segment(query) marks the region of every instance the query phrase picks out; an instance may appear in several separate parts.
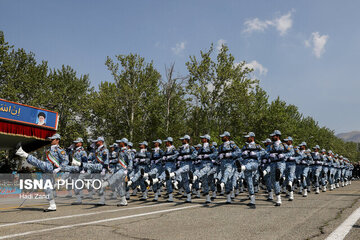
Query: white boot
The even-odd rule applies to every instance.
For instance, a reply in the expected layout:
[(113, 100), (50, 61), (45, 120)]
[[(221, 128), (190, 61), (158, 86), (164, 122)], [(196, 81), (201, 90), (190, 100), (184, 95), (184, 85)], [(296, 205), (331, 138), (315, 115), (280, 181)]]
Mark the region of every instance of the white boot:
[(125, 196), (124, 196), (120, 198), (120, 203), (116, 205), (119, 206), (127, 206), (128, 204)]
[(178, 190), (178, 186), (179, 182), (175, 180), (174, 183), (174, 189)]
[(307, 197), (307, 190), (308, 189), (304, 188), (303, 193), (303, 197)]
[(23, 147), (19, 147), (15, 154), (22, 158), (27, 159), (27, 158), (29, 154), (25, 152), (22, 148)]
[(289, 194), (289, 201), (293, 201), (294, 200), (294, 196), (293, 191), (290, 191)]
[(186, 201), (187, 203), (191, 203), (191, 193), (189, 193), (188, 195), (187, 193), (187, 197)]
[(155, 184), (159, 182), (159, 179), (158, 178), (154, 178), (152, 181), (153, 184)]
[(206, 197), (206, 202), (204, 203), (211, 203), (211, 199), (209, 194), (207, 194)]
[(169, 197), (167, 201), (169, 202), (173, 202), (173, 194), (171, 193), (170, 192)]
[(268, 201), (273, 201), (273, 193), (271, 190), (268, 194), (267, 202)]
[(250, 203), (247, 205), (253, 208), (255, 208), (255, 195), (250, 195)]
[(146, 189), (143, 193), (141, 200), (147, 200), (148, 196), (147, 198), (147, 191)]
[(197, 176), (193, 176), (193, 182), (192, 180), (193, 184), (198, 178)]
[(323, 185), (323, 190), (321, 191), (325, 192), (327, 191), (327, 189), (326, 184), (324, 187)]
[(53, 199), (49, 201), (49, 208), (48, 209), (44, 209), (44, 212), (56, 211), (56, 207), (55, 200)]
[(215, 199), (216, 199), (217, 195), (216, 196), (216, 192), (215, 190), (212, 194), (212, 198)]
[(225, 187), (225, 184), (224, 183), (220, 183), (221, 192), (223, 192)]
[(320, 187), (316, 187), (315, 194), (319, 194), (320, 193), (319, 188)]
[(127, 183), (127, 187), (130, 187), (132, 185), (132, 181), (130, 179)]
[(200, 198), (201, 197), (200, 194), (200, 190), (197, 190), (196, 193), (196, 198)]
[(154, 202), (158, 201), (158, 192), (159, 190), (155, 192), (155, 195), (153, 200)]
[(263, 170), (263, 177), (267, 175), (269, 173), (265, 170)]
[(144, 173), (143, 178), (148, 178), (149, 174), (148, 176), (148, 173)]
[(169, 177), (171, 178), (175, 177), (175, 173), (174, 172), (170, 172), (172, 173), (169, 173)]
[(341, 184), (342, 187), (344, 187), (344, 181), (342, 181)]
[(281, 195), (279, 194), (280, 195), (276, 195), (276, 200), (277, 198), (275, 206), (280, 206), (282, 202), (281, 199)]
[(78, 205), (82, 204), (82, 198), (81, 194), (77, 194), (79, 195), (76, 195), (76, 201), (71, 204), (73, 205)]
[(299, 190), (298, 194), (302, 194), (303, 190), (303, 187), (300, 187)]
[(231, 196), (232, 195), (228, 194), (226, 196), (227, 198), (226, 204), (227, 202), (227, 204), (231, 204)]

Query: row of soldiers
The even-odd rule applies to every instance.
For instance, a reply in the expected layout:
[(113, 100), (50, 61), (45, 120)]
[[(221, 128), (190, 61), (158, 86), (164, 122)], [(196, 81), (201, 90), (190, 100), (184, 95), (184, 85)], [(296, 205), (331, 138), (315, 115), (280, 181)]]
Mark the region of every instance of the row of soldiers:
[[(83, 141), (80, 137), (74, 141), (74, 145), (65, 150), (58, 146), (61, 138), (59, 134), (50, 137), (51, 145), (46, 154), (46, 161), (42, 161), (24, 151), (20, 146), (15, 153), (46, 173), (53, 173), (66, 172), (62, 175), (63, 179), (71, 177), (70, 173), (75, 173), (76, 179), (84, 179), (89, 178), (101, 180), (102, 186), (98, 192), (100, 197), (99, 205), (105, 205), (105, 191), (110, 188), (114, 195), (121, 197), (118, 206), (126, 206), (131, 192), (135, 193), (139, 188), (142, 193), (141, 200), (147, 200), (150, 188), (154, 193), (153, 201), (157, 201), (164, 187), (167, 192), (167, 201), (174, 202), (173, 189), (180, 189), (186, 197), (186, 202), (191, 202), (192, 192), (199, 198), (201, 190), (207, 204), (217, 197), (217, 194), (224, 193), (226, 197), (226, 203), (231, 203), (235, 196), (247, 189), (250, 199), (248, 206), (255, 209), (255, 193), (259, 191), (260, 182), (266, 188), (269, 201), (275, 201), (275, 206), (282, 205), (281, 194), (285, 189), (289, 201), (294, 200), (294, 191), (296, 187), (305, 198), (313, 185), (316, 194), (320, 194), (320, 186), (325, 193), (329, 185), (331, 190), (350, 184), (353, 167), (349, 160), (332, 152), (321, 148), (317, 145), (310, 150), (305, 141), (295, 147), (292, 138), (288, 137), (281, 141), (281, 134), (280, 130), (276, 130), (263, 142), (264, 146), (255, 143), (255, 134), (251, 132), (244, 136), (247, 142), (241, 149), (232, 141), (230, 133), (226, 131), (220, 135), (222, 143), (219, 147), (213, 142), (208, 134), (200, 136), (201, 144), (194, 146), (190, 146), (190, 136), (186, 135), (181, 138), (182, 146), (177, 149), (173, 144), (173, 138), (169, 137), (163, 141), (159, 139), (153, 142), (153, 147), (150, 151), (148, 142), (144, 141), (140, 143), (138, 152), (133, 148), (133, 144), (125, 138), (116, 141), (108, 151), (103, 137), (98, 137), (86, 152), (83, 146)], [(48, 188), (45, 192), (49, 195), (50, 207), (44, 211), (56, 211), (55, 192)], [(74, 189), (76, 200), (73, 205), (82, 204), (82, 190)]]

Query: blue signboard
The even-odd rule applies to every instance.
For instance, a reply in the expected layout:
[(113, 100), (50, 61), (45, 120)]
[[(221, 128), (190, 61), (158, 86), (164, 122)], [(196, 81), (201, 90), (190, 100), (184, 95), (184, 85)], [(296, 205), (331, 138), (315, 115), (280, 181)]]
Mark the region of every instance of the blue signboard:
[(8, 101), (0, 98), (0, 119), (4, 119), (12, 122), (16, 122), (26, 124), (34, 125), (40, 127), (49, 128), (57, 130), (58, 120), (58, 113), (51, 111), (30, 106), (13, 102)]

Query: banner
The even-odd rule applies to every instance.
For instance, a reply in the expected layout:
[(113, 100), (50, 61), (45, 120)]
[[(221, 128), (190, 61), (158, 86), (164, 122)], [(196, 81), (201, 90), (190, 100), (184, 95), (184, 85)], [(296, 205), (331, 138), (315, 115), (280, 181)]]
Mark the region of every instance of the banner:
[(2, 99), (0, 99), (0, 119), (9, 120), (7, 121), (32, 125), (35, 126), (57, 130), (58, 120), (58, 113), (51, 111), (26, 105), (13, 102)]

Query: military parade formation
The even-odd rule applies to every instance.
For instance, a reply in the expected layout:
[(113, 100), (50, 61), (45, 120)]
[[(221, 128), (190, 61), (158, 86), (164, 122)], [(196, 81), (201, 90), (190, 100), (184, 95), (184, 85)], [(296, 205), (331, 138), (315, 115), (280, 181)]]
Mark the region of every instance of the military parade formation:
[[(59, 145), (61, 137), (58, 133), (50, 137), (51, 145), (47, 151), (45, 161), (39, 159), (23, 150), (19, 144), (16, 154), (43, 172), (45, 177), (52, 178), (59, 173), (63, 173), (60, 178), (95, 179), (102, 183), (100, 189), (88, 189), (88, 197), (92, 199), (96, 193), (100, 199), (97, 205), (101, 206), (106, 204), (106, 191), (111, 192), (111, 199), (119, 199), (117, 206), (126, 206), (129, 199), (141, 194), (140, 200), (148, 201), (150, 191), (154, 192), (152, 201), (157, 202), (162, 195), (169, 202), (173, 202), (175, 193), (187, 199), (184, 201), (190, 203), (192, 199), (204, 197), (205, 204), (209, 204), (220, 195), (225, 195), (226, 203), (231, 204), (238, 195), (247, 191), (249, 200), (248, 207), (256, 208), (256, 194), (263, 190), (267, 192), (267, 200), (274, 202), (274, 206), (282, 206), (282, 196), (291, 201), (295, 200), (294, 191), (306, 198), (310, 192), (318, 194), (351, 184), (353, 166), (348, 159), (329, 150), (323, 149), (318, 145), (311, 148), (304, 141), (297, 146), (293, 146), (293, 138), (289, 136), (283, 139), (280, 131), (276, 130), (260, 145), (255, 142), (255, 133), (250, 132), (244, 136), (246, 142), (243, 147), (237, 146), (227, 131), (220, 135), (222, 142), (218, 147), (217, 142), (212, 142), (210, 135), (206, 134), (198, 138), (202, 143), (194, 146), (190, 145), (190, 136), (186, 135), (180, 138), (182, 144), (178, 149), (173, 145), (174, 140), (171, 136), (164, 140), (158, 139), (153, 141), (151, 145), (145, 141), (139, 143), (136, 150), (131, 142), (125, 138), (118, 140), (107, 148), (103, 137), (92, 140), (85, 151), (83, 138), (77, 138), (69, 148), (63, 150)], [(50, 205), (44, 212), (56, 211), (56, 191), (52, 189), (45, 189)], [(71, 204), (78, 205), (83, 203), (84, 191), (80, 189), (68, 189), (68, 196), (75, 196), (76, 200)]]

